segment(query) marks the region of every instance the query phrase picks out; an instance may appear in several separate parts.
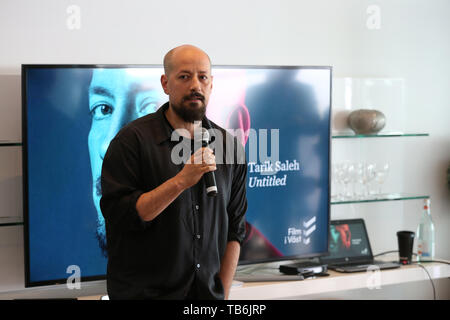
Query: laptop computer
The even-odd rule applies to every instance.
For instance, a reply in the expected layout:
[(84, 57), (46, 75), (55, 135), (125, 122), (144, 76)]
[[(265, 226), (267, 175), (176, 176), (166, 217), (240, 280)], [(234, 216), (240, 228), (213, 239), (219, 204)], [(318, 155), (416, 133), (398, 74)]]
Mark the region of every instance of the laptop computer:
[(365, 224), (363, 219), (348, 219), (344, 220), (338, 220), (330, 221), (329, 248), (330, 255), (319, 258), (322, 264), (327, 264), (329, 269), (340, 272), (366, 272), (371, 266), (375, 266), (381, 269), (391, 269), (400, 267), (399, 262), (387, 262), (374, 260)]

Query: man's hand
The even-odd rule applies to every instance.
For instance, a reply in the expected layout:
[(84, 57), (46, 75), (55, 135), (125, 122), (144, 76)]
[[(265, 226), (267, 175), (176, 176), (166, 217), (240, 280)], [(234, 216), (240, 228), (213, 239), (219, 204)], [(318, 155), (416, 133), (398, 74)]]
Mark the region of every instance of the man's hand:
[(184, 189), (191, 187), (197, 183), (206, 172), (215, 171), (216, 169), (215, 157), (212, 150), (207, 147), (199, 149), (192, 155), (183, 168), (175, 177), (175, 178), (179, 180)]
[(183, 168), (176, 176), (168, 180), (158, 187), (148, 192), (141, 195), (137, 201), (136, 206), (137, 211), (142, 220), (147, 221), (153, 220), (185, 190), (194, 185), (200, 180), (204, 173), (216, 170), (215, 157), (211, 149), (209, 148), (201, 148), (192, 155)]

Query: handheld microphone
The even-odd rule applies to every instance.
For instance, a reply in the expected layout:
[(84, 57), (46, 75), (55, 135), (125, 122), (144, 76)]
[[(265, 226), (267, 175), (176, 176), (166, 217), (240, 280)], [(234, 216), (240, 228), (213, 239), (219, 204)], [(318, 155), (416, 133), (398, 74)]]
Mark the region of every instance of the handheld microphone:
[[(218, 191), (214, 171), (209, 171), (204, 174), (204, 179), (206, 186), (206, 191), (208, 196), (211, 197), (215, 197), (218, 193)], [(201, 139), (202, 141), (202, 147), (207, 147), (209, 143), (209, 140), (210, 136), (208, 130), (202, 127)]]

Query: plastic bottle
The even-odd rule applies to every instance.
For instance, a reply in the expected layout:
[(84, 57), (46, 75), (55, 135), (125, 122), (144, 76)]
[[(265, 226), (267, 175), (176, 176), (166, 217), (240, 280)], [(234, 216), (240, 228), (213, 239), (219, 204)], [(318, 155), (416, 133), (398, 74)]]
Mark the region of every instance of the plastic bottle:
[(417, 250), (417, 261), (429, 261), (434, 259), (435, 251), (435, 228), (432, 219), (430, 209), (430, 199), (424, 199), (424, 205), (422, 214), (419, 225), (417, 229), (417, 241), (418, 245)]

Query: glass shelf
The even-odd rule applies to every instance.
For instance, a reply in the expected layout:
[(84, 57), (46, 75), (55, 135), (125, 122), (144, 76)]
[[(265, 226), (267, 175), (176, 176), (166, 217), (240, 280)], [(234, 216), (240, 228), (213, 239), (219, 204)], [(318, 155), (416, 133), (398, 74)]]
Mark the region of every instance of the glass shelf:
[[(340, 133), (336, 132), (332, 134), (332, 139), (349, 138), (372, 138), (395, 137), (416, 137), (429, 136), (429, 133), (413, 133), (391, 132), (383, 132), (376, 134), (362, 134), (358, 135), (353, 133)], [(22, 142), (4, 140), (0, 140), (0, 146), (23, 146)]]
[(372, 196), (368, 197), (370, 198), (360, 199), (337, 200), (331, 200), (330, 205), (342, 204), (366, 203), (376, 202), (391, 201), (410, 200), (427, 199), (431, 197), (427, 195), (415, 195), (395, 193), (393, 194), (384, 194)]
[(23, 225), (23, 219), (20, 217), (0, 217), (0, 227), (6, 226), (10, 226)]
[(0, 140), (0, 147), (7, 146), (22, 146), (22, 142), (14, 141), (4, 140)]
[(381, 132), (377, 134), (366, 134), (360, 135), (349, 133), (334, 133), (332, 136), (333, 139), (344, 138), (374, 138), (395, 137), (416, 137), (429, 136), (429, 134), (427, 133), (412, 133), (392, 132)]

